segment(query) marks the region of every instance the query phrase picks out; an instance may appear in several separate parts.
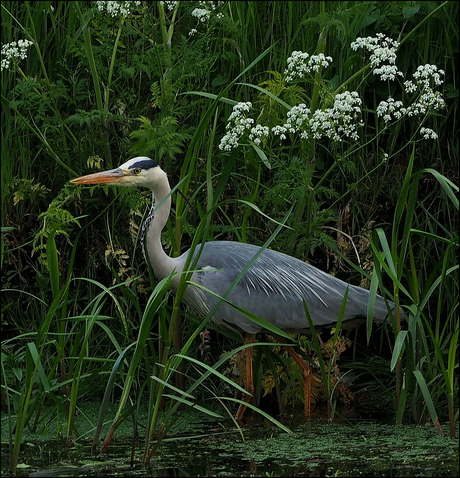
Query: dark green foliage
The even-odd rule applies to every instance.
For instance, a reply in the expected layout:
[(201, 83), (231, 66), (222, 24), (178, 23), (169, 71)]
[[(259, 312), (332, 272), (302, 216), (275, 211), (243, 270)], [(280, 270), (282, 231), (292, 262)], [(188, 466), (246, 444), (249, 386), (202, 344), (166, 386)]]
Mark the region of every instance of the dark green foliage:
[[(131, 394), (150, 394), (151, 405), (180, 362), (169, 348), (178, 306), (162, 287), (154, 291), (156, 284), (141, 255), (136, 235), (151, 193), (103, 188), (83, 189), (67, 184), (73, 177), (116, 166), (136, 155), (154, 156), (183, 195), (174, 194), (171, 221), (163, 236), (165, 249), (176, 256), (201, 238), (240, 240), (262, 245), (271, 237), (270, 247), (306, 260), (355, 284), (378, 281), (379, 291), (399, 301), (410, 320), (398, 342), (399, 327), (373, 338), (388, 367), (384, 371), (354, 356), (348, 364), (379, 385), (385, 403), (397, 398), (396, 417), (420, 422), (435, 410), (440, 417), (458, 417), (458, 377), (454, 374), (458, 337), (458, 156), (458, 2), (221, 2), (203, 23), (192, 15), (196, 2), (181, 2), (175, 11), (157, 2), (144, 2), (125, 18), (99, 11), (95, 2), (7, 2), (2, 2), (2, 45), (25, 38), (35, 42), (13, 68), (2, 70), (1, 157), (3, 326), (2, 385), (18, 392), (9, 403), (9, 414), (18, 413), (18, 423), (36, 430), (43, 426), (39, 410), (52, 401), (58, 413), (67, 413), (63, 403), (69, 400), (73, 411), (78, 401), (103, 391), (115, 363), (119, 374), (113, 383), (115, 400), (131, 386)], [(363, 102), (358, 140), (303, 140), (293, 133), (283, 141), (271, 134), (257, 145), (243, 137), (238, 148), (230, 152), (218, 148), (234, 103), (252, 101), (251, 118), (271, 128), (285, 123), (288, 109), (303, 102), (314, 111), (332, 107), (338, 92), (357, 91)], [(399, 42), (397, 68), (410, 78), (419, 65), (432, 64), (446, 72), (439, 89), (447, 105), (431, 114), (387, 125), (374, 113), (382, 99), (411, 100), (401, 79), (381, 81), (369, 71), (369, 53), (349, 47), (352, 41), (381, 33)], [(284, 72), (289, 55), (295, 50), (333, 57), (332, 65), (302, 81), (286, 82)], [(203, 378), (193, 361), (200, 358), (197, 322), (182, 322), (183, 348), (171, 349), (191, 357), (184, 370), (189, 390)], [(216, 373), (221, 351), (235, 346), (231, 339), (217, 336), (206, 374)], [(151, 362), (136, 351), (136, 366), (128, 373), (134, 342), (142, 339)], [(438, 134), (438, 140), (420, 140), (421, 121)], [(278, 226), (266, 217), (288, 224), (272, 237)], [(70, 413), (67, 437), (75, 433)], [(152, 321), (151, 338), (142, 327)], [(126, 361), (115, 362), (123, 351)], [(388, 368), (393, 357), (396, 373)]]

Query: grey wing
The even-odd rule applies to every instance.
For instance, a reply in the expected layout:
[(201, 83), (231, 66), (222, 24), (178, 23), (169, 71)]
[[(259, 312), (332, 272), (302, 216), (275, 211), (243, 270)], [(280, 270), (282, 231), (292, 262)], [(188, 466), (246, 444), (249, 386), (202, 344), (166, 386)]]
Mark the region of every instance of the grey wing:
[[(326, 326), (336, 322), (346, 289), (349, 287), (348, 299), (343, 320), (350, 320), (359, 316), (366, 316), (367, 304), (369, 294), (367, 290), (348, 284), (306, 263), (285, 254), (265, 249), (238, 283), (226, 297), (231, 302), (287, 331), (308, 331), (309, 327), (305, 313), (303, 301), (305, 301), (315, 326)], [(224, 296), (238, 276), (259, 250), (259, 246), (229, 241), (213, 241), (205, 244), (191, 280), (220, 296)], [(213, 318), (218, 324), (235, 327), (249, 333), (258, 333), (262, 329), (247, 317), (226, 303), (221, 303)], [(189, 286), (186, 293), (185, 301), (204, 315), (219, 302), (219, 298), (196, 286)], [(378, 296), (374, 313), (376, 318), (382, 320), (387, 316), (388, 311), (384, 300)]]

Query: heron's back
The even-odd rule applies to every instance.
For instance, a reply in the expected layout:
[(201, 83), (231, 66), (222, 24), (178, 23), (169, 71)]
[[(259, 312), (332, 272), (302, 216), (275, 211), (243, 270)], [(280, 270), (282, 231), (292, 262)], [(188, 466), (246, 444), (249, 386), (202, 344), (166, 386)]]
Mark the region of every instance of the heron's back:
[[(348, 284), (310, 265), (291, 256), (266, 248), (249, 268), (243, 277), (226, 296), (229, 289), (242, 271), (259, 251), (260, 247), (248, 244), (228, 241), (216, 241), (206, 243), (196, 265), (192, 280), (198, 286), (188, 285), (185, 298), (186, 302), (200, 313), (207, 314), (218, 302), (222, 302), (212, 318), (216, 323), (242, 330), (247, 333), (259, 333), (262, 329), (242, 313), (220, 300), (217, 296), (224, 296), (232, 303), (268, 321), (283, 330), (305, 332), (310, 331), (304, 308), (304, 301), (316, 327), (327, 327), (337, 322), (340, 308), (346, 291), (349, 286), (348, 296), (343, 321), (349, 321), (358, 317), (366, 317), (369, 292), (362, 288)], [(388, 314), (387, 305), (382, 297), (377, 296), (374, 311), (374, 318), (383, 322)], [(390, 309), (394, 307), (394, 303), (389, 302)], [(180, 257), (184, 261), (188, 253)]]

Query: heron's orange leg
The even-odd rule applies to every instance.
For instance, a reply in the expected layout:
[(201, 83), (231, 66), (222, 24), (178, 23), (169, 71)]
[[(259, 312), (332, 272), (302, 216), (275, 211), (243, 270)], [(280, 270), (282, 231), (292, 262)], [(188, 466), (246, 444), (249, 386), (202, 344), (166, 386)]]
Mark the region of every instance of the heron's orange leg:
[[(244, 394), (242, 400), (247, 403), (250, 402), (254, 393), (253, 371), (252, 360), (252, 352), (253, 348), (251, 346), (245, 349), (245, 377), (244, 384), (246, 391), (252, 395)], [(247, 408), (246, 404), (241, 403), (239, 407), (235, 417), (237, 421), (241, 420)], [(243, 336), (244, 344), (253, 344), (255, 341), (255, 334), (246, 334)]]

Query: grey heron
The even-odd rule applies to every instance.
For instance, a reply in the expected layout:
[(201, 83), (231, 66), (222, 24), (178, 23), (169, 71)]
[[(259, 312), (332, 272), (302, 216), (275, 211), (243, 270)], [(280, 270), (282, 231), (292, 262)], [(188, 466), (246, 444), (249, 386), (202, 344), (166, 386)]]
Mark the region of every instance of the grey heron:
[[(304, 301), (316, 328), (335, 325), (347, 288), (348, 294), (343, 320), (344, 324), (358, 317), (366, 317), (369, 291), (336, 278), (307, 263), (286, 254), (266, 248), (255, 260), (242, 278), (227, 296), (227, 300), (240, 308), (266, 320), (286, 332), (310, 332), (305, 312)], [(175, 258), (167, 256), (162, 246), (161, 233), (167, 222), (171, 206), (171, 188), (166, 174), (155, 161), (147, 157), (137, 157), (129, 160), (117, 168), (80, 177), (70, 181), (75, 184), (88, 185), (97, 184), (146, 187), (153, 192), (152, 208), (141, 229), (141, 244), (157, 279), (161, 279), (175, 272), (171, 287), (176, 290), (190, 250)], [(186, 304), (205, 316), (228, 291), (234, 281), (255, 256), (261, 248), (254, 245), (230, 241), (211, 241), (204, 244), (184, 296)], [(257, 333), (263, 332), (262, 327), (224, 301), (211, 318), (218, 325), (238, 332), (245, 344), (253, 344)], [(252, 368), (252, 346), (247, 346), (246, 354), (245, 390), (251, 395), (245, 395), (236, 415), (236, 420), (241, 420), (254, 391)], [(309, 363), (289, 346), (285, 348), (301, 368), (304, 380), (305, 400), (305, 414), (310, 415), (310, 387), (311, 371)], [(379, 321), (385, 320), (394, 304), (377, 295), (374, 308), (374, 318)]]

